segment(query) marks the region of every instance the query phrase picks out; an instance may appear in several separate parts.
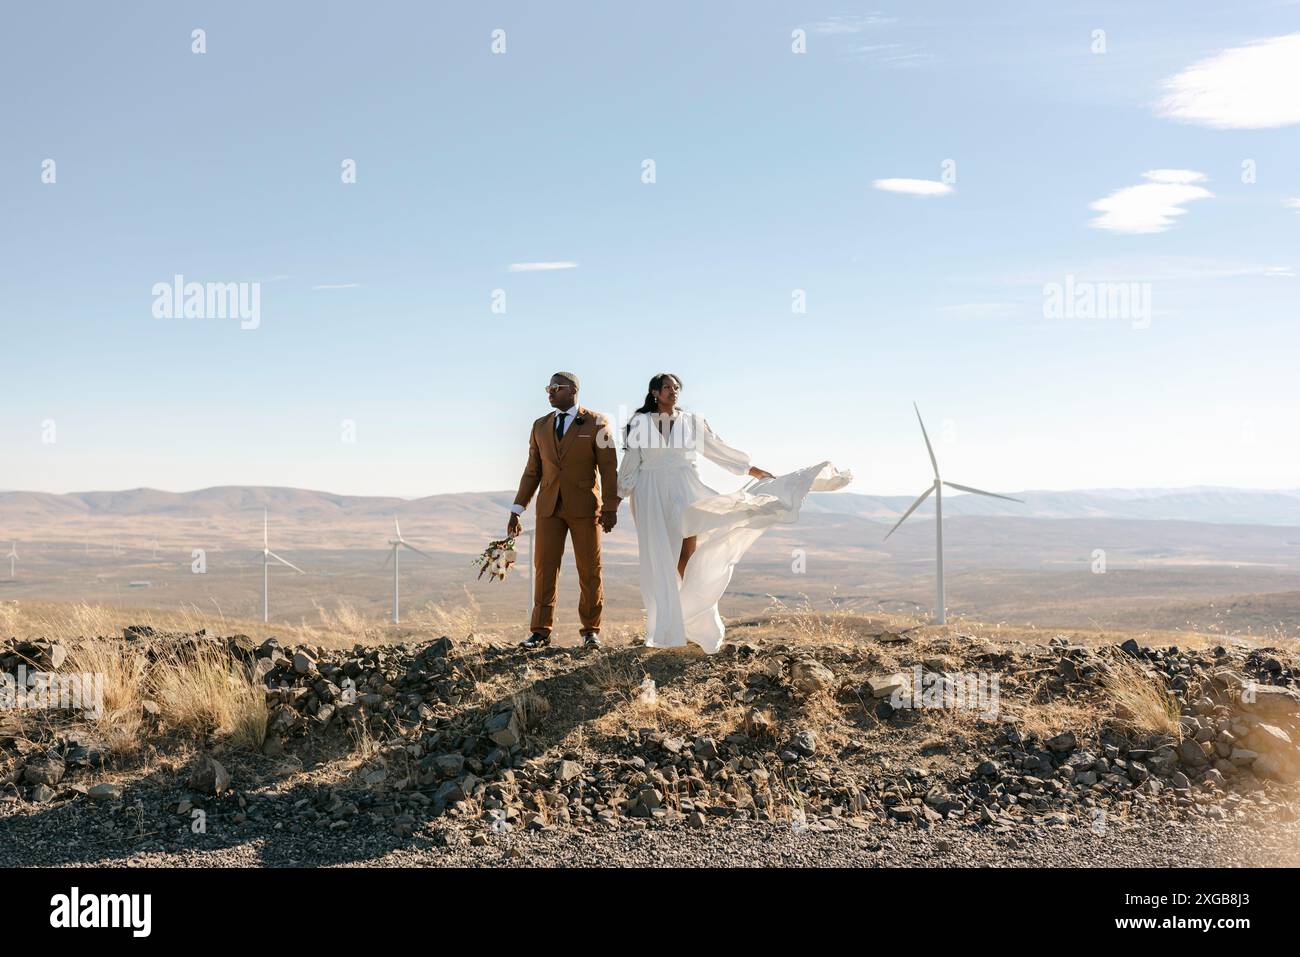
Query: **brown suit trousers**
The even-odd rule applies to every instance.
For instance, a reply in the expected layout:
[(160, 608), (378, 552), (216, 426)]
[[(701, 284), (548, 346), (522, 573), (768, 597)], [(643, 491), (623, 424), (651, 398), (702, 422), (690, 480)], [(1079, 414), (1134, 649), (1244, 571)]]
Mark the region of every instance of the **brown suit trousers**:
[(573, 421), (569, 423), (561, 442), (555, 436), (556, 412), (534, 421), (530, 436), (528, 461), (514, 502), (525, 509), (536, 492), (538, 501), (533, 552), (535, 590), (531, 626), (533, 632), (549, 634), (553, 625), (559, 574), (567, 537), (572, 537), (580, 590), (579, 615), (582, 632), (599, 632), (603, 607), (600, 511), (617, 511), (617, 457), (606, 417), (579, 406)]

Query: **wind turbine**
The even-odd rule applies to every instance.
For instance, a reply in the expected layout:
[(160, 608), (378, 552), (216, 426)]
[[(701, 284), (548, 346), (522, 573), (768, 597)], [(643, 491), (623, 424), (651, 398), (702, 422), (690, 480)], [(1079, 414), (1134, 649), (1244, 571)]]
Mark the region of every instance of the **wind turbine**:
[(937, 598), (935, 624), (946, 624), (943, 562), (942, 509), (942, 486), (946, 485), (952, 489), (1022, 503), (1022, 500), (942, 480), (939, 471), (936, 458), (918, 409), (915, 402), (914, 406), (933, 468), (934, 474), (933, 485), (918, 497), (886, 535), (885, 540), (933, 493), (936, 498), (936, 576)]
[(10, 581), (15, 580), (15, 564), (18, 557), (16, 550), (16, 542), (12, 542), (10, 553), (6, 556), (10, 561), (11, 565)]
[(394, 521), (396, 538), (388, 541), (391, 548), (388, 556), (380, 567), (386, 566), (390, 560), (394, 563), (392, 620), (394, 624), (399, 623), (399, 582), (400, 548), (405, 547), (427, 558), (432, 558), (428, 554), (403, 540), (397, 518), (395, 517)]
[(300, 573), (305, 574), (301, 569), (271, 551), (268, 546), (268, 522), (266, 509), (264, 509), (264, 536), (263, 559), (263, 619), (264, 623), (269, 620), (268, 591), (268, 567), (272, 559)]

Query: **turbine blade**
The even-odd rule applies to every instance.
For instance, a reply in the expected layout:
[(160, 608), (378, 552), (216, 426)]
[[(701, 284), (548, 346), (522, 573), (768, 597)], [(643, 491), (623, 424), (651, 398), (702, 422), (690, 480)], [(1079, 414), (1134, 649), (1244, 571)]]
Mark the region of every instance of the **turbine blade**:
[(967, 492), (998, 498), (1023, 504), (1023, 500), (1017, 499), (1012, 497), (985, 491), (975, 488), (949, 482), (945, 480), (943, 484), (955, 489)]
[(393, 556), (396, 550), (396, 546), (389, 549), (388, 554), (383, 562), (380, 567), (381, 569), (386, 567), (389, 562), (393, 559)]
[(885, 541), (901, 525), (906, 518), (912, 514), (914, 510), (934, 492), (934, 486), (932, 486), (916, 499), (885, 537)]
[(402, 540), (401, 545), (427, 558), (433, 557), (420, 549)]
[(935, 478), (939, 479), (939, 472), (935, 455), (919, 412), (915, 402), (914, 407), (923, 435), (925, 442), (932, 464)]
[(268, 550), (268, 555), (277, 561), (297, 571), (301, 574), (306, 574), (303, 570), (274, 553)]
[(268, 526), (267, 511), (264, 507), (264, 547), (268, 546)]
[(400, 530), (400, 526), (396, 517), (395, 516), (394, 522), (396, 535), (399, 542), (402, 538)]

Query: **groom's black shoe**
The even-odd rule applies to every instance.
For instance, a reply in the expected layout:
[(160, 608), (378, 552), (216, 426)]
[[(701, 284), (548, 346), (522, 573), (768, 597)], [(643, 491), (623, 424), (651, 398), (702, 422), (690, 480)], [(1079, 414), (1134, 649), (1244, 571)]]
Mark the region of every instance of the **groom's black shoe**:
[(594, 632), (587, 632), (582, 634), (584, 650), (599, 649), (601, 646), (598, 634)]
[(550, 637), (549, 633), (534, 632), (529, 637), (519, 644), (520, 648), (531, 650), (544, 648), (550, 645)]

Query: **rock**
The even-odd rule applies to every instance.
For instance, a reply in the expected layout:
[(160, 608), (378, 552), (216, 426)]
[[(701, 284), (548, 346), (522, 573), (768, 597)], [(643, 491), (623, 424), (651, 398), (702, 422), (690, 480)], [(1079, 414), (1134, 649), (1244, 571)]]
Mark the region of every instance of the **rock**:
[(511, 710), (499, 711), (490, 717), (485, 725), (485, 730), (493, 742), (503, 748), (512, 748), (520, 742), (520, 731), (516, 713), (512, 706)]
[(1141, 652), (1140, 647), (1135, 639), (1130, 638), (1120, 645), (1121, 650), (1132, 657), (1141, 657)]
[(815, 754), (817, 749), (817, 737), (814, 731), (808, 729), (804, 729), (796, 733), (792, 742), (795, 749), (805, 756), (811, 756)]
[(707, 736), (696, 737), (694, 744), (696, 756), (705, 759), (716, 759), (718, 755), (716, 740)]
[(55, 795), (55, 791), (50, 787), (44, 784), (36, 784), (31, 791), (31, 800), (35, 803), (47, 803), (53, 799)]
[(1257, 759), (1259, 755), (1255, 751), (1243, 748), (1233, 748), (1229, 756), (1231, 763), (1236, 766), (1247, 766), (1253, 764)]
[(230, 785), (230, 778), (229, 774), (222, 764), (210, 755), (205, 755), (199, 759), (188, 780), (188, 787), (192, 790), (211, 795), (218, 795), (227, 789)]
[(751, 708), (744, 718), (744, 730), (752, 738), (766, 737), (773, 732), (773, 724), (771, 718), (764, 712), (755, 708)]
[(1185, 739), (1178, 748), (1178, 756), (1185, 765), (1194, 769), (1207, 766), (1209, 762), (1201, 745), (1193, 740)]
[(1288, 688), (1278, 686), (1253, 684), (1244, 691), (1241, 698), (1241, 705), (1243, 709), (1264, 719), (1280, 720), (1300, 718), (1300, 693)]
[(1290, 749), (1292, 745), (1291, 737), (1283, 729), (1269, 724), (1261, 723), (1252, 728), (1244, 741), (1250, 749), (1259, 752), (1271, 752)]
[(444, 778), (456, 777), (463, 773), (465, 762), (465, 756), (458, 752), (451, 752), (436, 755), (433, 762), (436, 771)]
[(1067, 731), (1048, 739), (1046, 742), (1047, 747), (1056, 752), (1061, 753), (1073, 751), (1077, 745), (1077, 739), (1073, 732)]
[(46, 757), (38, 759), (28, 764), (24, 772), (24, 778), (27, 782), (32, 784), (52, 786), (58, 784), (66, 770), (63, 762), (59, 759)]
[(473, 773), (467, 773), (461, 778), (445, 782), (435, 793), (435, 800), (447, 804), (470, 799), (479, 780)]
[(803, 694), (811, 694), (832, 689), (835, 685), (835, 677), (829, 668), (813, 659), (804, 658), (794, 661), (790, 667), (791, 681), (796, 690)]
[(1266, 778), (1285, 783), (1295, 778), (1294, 765), (1290, 766), (1280, 756), (1273, 754), (1261, 754), (1252, 765), (1252, 770), (1257, 777)]
[(310, 674), (316, 670), (316, 661), (315, 657), (305, 650), (299, 650), (293, 655), (292, 662), (293, 669), (297, 674), (304, 675)]
[(696, 828), (703, 828), (707, 826), (707, 817), (701, 812), (697, 810), (686, 816), (686, 823), (689, 827)]
[(388, 773), (386, 769), (382, 768), (378, 768), (366, 774), (364, 778), (364, 783), (369, 787), (375, 787), (384, 783), (388, 777)]
[(430, 643), (426, 651), (427, 657), (438, 658), (444, 658), (449, 655), (453, 647), (453, 642), (451, 638), (447, 636), (442, 636)]
[(872, 677), (867, 679), (867, 688), (874, 699), (885, 699), (891, 697), (895, 691), (902, 689), (908, 684), (908, 676), (902, 672), (892, 674)]
[(578, 762), (571, 760), (561, 760), (555, 771), (555, 779), (562, 782), (567, 782), (572, 780), (581, 776), (582, 772), (582, 767)]
[(113, 801), (120, 800), (122, 795), (122, 788), (120, 785), (108, 782), (102, 782), (93, 786), (88, 790), (87, 795), (90, 799), (98, 801)]
[(1190, 780), (1183, 772), (1179, 771), (1174, 773), (1170, 779), (1171, 786), (1180, 790), (1186, 789), (1190, 787)]

